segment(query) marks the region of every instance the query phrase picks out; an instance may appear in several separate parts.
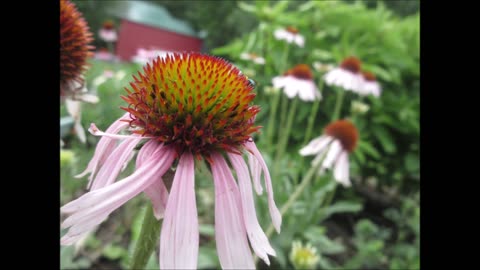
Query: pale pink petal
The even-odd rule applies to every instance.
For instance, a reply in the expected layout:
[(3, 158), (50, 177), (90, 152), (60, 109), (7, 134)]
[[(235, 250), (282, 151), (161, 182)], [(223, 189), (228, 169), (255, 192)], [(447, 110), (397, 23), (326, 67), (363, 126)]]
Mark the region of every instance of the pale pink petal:
[(175, 157), (175, 150), (172, 148), (162, 148), (162, 155), (153, 155), (151, 159), (145, 162), (145, 164), (131, 175), (122, 180), (103, 188), (88, 192), (79, 198), (65, 205), (61, 209), (62, 213), (71, 214), (68, 218), (63, 221), (62, 228), (70, 228), (66, 235), (61, 240), (61, 244), (68, 245), (79, 239), (81, 235), (87, 233), (97, 225), (105, 220), (109, 214), (139, 193), (143, 191), (157, 180), (159, 175), (163, 175), (170, 167)]
[[(159, 220), (164, 217), (164, 213), (168, 199), (168, 191), (161, 177), (153, 184), (144, 190), (146, 195), (151, 201), (153, 208), (155, 217)], [(139, 152), (137, 156), (136, 163), (136, 167), (139, 168), (144, 162), (147, 159), (156, 151), (158, 151), (159, 147), (162, 147), (162, 145), (154, 140), (150, 140), (143, 145)]]
[[(116, 140), (106, 137), (102, 137), (99, 141), (95, 150), (94, 156), (89, 163), (85, 171), (75, 176), (75, 177), (79, 178), (84, 176), (89, 173), (92, 173), (89, 177), (90, 182), (92, 180), (96, 172), (98, 167), (102, 165), (113, 150), (115, 148)], [(108, 133), (117, 133), (129, 126), (128, 122), (121, 121), (123, 120), (129, 119), (129, 113), (126, 113), (121, 117), (114, 122), (106, 131)]]
[(298, 46), (303, 48), (305, 43), (305, 39), (302, 35), (298, 34), (296, 34), (294, 38), (294, 41)]
[(130, 157), (135, 147), (139, 142), (143, 138), (139, 136), (135, 139), (129, 139), (125, 140), (118, 145), (116, 149), (111, 153), (106, 161), (101, 168), (96, 176), (92, 182), (91, 189), (93, 190), (98, 189), (113, 183), (120, 173), (125, 164)]
[(223, 157), (216, 152), (211, 155), (213, 163), (211, 165), (215, 188), (215, 234), (218, 256), (222, 269), (255, 269), (253, 258), (248, 243), (243, 217), (239, 191), (229, 167)]
[(193, 155), (189, 153), (184, 153), (181, 157), (177, 168), (168, 200), (161, 232), (160, 243), (160, 269), (196, 269), (197, 263), (199, 244), (199, 235), (197, 211), (196, 204), (194, 182), (194, 162)]
[[(114, 139), (127, 139), (136, 138), (136, 136), (134, 135), (120, 135), (111, 133), (107, 133), (102, 131), (93, 123), (91, 123), (90, 127), (88, 130), (92, 135), (97, 136), (103, 136), (108, 137)], [(142, 136), (142, 138), (147, 139), (151, 139), (155, 137), (147, 136)]]
[(251, 245), (256, 254), (268, 265), (270, 265), (268, 254), (275, 256), (276, 254), (269, 242), (267, 237), (258, 222), (256, 214), (251, 182), (248, 169), (243, 157), (237, 154), (228, 153), (232, 165), (236, 172), (239, 188), (244, 220), (247, 233)]
[(251, 152), (260, 163), (263, 170), (264, 178), (265, 185), (267, 189), (268, 200), (269, 210), (272, 220), (272, 222), (277, 232), (279, 233), (281, 229), (282, 218), (280, 212), (277, 207), (274, 200), (273, 188), (272, 187), (271, 180), (268, 168), (261, 154), (258, 150), (254, 142), (250, 141), (245, 143), (245, 148)]
[(257, 194), (260, 195), (263, 193), (263, 189), (261, 183), (260, 184), (261, 170), (260, 164), (257, 160), (251, 153), (247, 151), (249, 166), (251, 174), (255, 189)]
[(325, 168), (331, 168), (333, 164), (334, 160), (335, 161), (342, 150), (342, 148), (341, 144), (339, 140), (335, 139), (331, 144), (327, 154), (325, 158), (322, 163), (322, 167)]
[(334, 170), (334, 176), (335, 180), (343, 185), (343, 186), (347, 187), (351, 186), (351, 183), (349, 177), (349, 166), (348, 155), (347, 151), (342, 151), (335, 165)]
[(150, 186), (146, 188), (144, 192), (145, 192), (146, 196), (150, 199), (153, 207), (155, 217), (159, 220), (164, 217), (164, 214), (168, 199), (169, 196), (168, 191), (161, 177), (158, 177), (160, 178), (156, 181)]
[(331, 142), (333, 138), (329, 136), (323, 135), (317, 138), (316, 138), (311, 141), (304, 147), (299, 151), (300, 155), (304, 156), (311, 155), (316, 155), (320, 152)]

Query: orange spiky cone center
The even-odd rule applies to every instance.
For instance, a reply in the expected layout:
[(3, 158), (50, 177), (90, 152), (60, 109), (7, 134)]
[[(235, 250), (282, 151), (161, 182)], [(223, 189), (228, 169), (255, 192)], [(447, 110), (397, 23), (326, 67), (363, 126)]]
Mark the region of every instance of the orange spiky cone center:
[(293, 34), (298, 34), (299, 30), (296, 28), (292, 26), (287, 26), (285, 30), (288, 32), (289, 32)]
[(290, 69), (284, 73), (284, 76), (293, 76), (299, 79), (312, 80), (313, 78), (313, 74), (308, 65), (304, 64), (300, 64), (298, 65), (297, 65), (291, 69)]
[(324, 131), (327, 135), (335, 138), (339, 140), (345, 150), (352, 152), (355, 148), (357, 144), (359, 135), (358, 136), (358, 131), (356, 127), (350, 121), (346, 120), (338, 120), (326, 126)]
[(255, 96), (246, 76), (241, 74), (238, 69), (223, 59), (197, 53), (183, 53), (163, 58), (157, 57), (152, 63), (147, 64), (130, 85), (132, 90), (126, 88), (128, 95), (122, 97), (130, 106), (123, 109), (130, 113), (132, 118), (130, 125), (136, 129), (136, 133), (146, 136), (152, 136), (160, 142), (174, 146), (179, 155), (186, 151), (196, 154), (198, 158), (203, 156), (208, 159), (211, 151), (223, 150), (233, 152), (239, 152), (243, 144), (252, 137), (249, 135), (261, 128), (254, 125), (254, 119), (259, 110), (257, 106), (249, 105)]
[(86, 62), (88, 57), (92, 56), (92, 51), (93, 47), (88, 44), (92, 41), (92, 33), (89, 32), (89, 28), (81, 13), (77, 9), (74, 4), (67, 0), (61, 0), (60, 3), (60, 80), (61, 90), (73, 80), (77, 81), (82, 84), (81, 75), (86, 70)]
[(352, 56), (343, 60), (340, 66), (341, 68), (349, 71), (356, 74), (357, 73), (359, 73), (361, 69), (361, 61), (357, 58)]
[(376, 81), (376, 78), (374, 74), (370, 72), (364, 71), (366, 72), (362, 72), (362, 74), (365, 80), (368, 81), (372, 82)]
[(106, 30), (110, 30), (114, 29), (114, 25), (113, 21), (105, 21), (102, 26), (103, 29)]

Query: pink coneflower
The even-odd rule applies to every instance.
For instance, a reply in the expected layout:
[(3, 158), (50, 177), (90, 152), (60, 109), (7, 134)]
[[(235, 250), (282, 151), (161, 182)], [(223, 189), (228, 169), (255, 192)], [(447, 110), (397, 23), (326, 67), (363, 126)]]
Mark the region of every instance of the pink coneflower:
[(348, 120), (338, 120), (328, 125), (325, 129), (323, 135), (310, 141), (308, 145), (304, 147), (300, 150), (300, 154), (304, 156), (309, 155), (316, 155), (315, 159), (312, 162), (312, 166), (317, 166), (321, 161), (320, 173), (325, 169), (333, 167), (333, 173), (335, 180), (346, 187), (351, 186), (351, 183), (349, 177), (349, 165), (348, 154), (352, 152), (355, 148), (358, 140), (358, 132), (355, 126)]
[(274, 35), (277, 40), (284, 40), (288, 43), (294, 43), (298, 45), (300, 47), (304, 47), (305, 39), (299, 32), (297, 28), (290, 26), (285, 28), (275, 30)]
[(347, 90), (355, 92), (362, 94), (363, 88), (363, 84), (364, 80), (361, 73), (361, 63), (359, 59), (355, 57), (349, 57), (342, 61), (339, 67), (335, 68), (330, 71), (324, 76), (326, 84), (341, 87)]
[(108, 49), (104, 48), (100, 48), (99, 50), (95, 52), (95, 59), (106, 61), (109, 61), (113, 59), (114, 57), (114, 56)]
[(81, 115), (81, 108), (80, 101), (94, 103), (99, 102), (96, 96), (89, 94), (85, 86), (83, 75), (87, 68), (87, 58), (91, 56), (93, 47), (88, 44), (92, 41), (92, 35), (89, 31), (88, 25), (74, 4), (66, 0), (60, 1), (60, 96), (61, 100), (65, 100), (67, 110), (74, 119), (75, 122), (74, 129), (80, 140), (85, 143), (86, 139), (85, 132), (80, 123)]
[(313, 75), (308, 65), (304, 64), (300, 64), (285, 72), (283, 76), (277, 76), (272, 79), (272, 83), (275, 88), (283, 88), (284, 92), (289, 98), (293, 98), (298, 94), (299, 98), (305, 101), (309, 101), (320, 100), (322, 96), (315, 84), (313, 80)]
[[(89, 130), (93, 135), (102, 136), (87, 168), (79, 177), (89, 174), (91, 191), (62, 207), (61, 212), (71, 215), (61, 224), (63, 228), (71, 227), (60, 243), (69, 245), (107, 218), (110, 213), (141, 192), (145, 192), (152, 202), (155, 215), (158, 219), (164, 217), (160, 239), (160, 269), (191, 269), (197, 266), (199, 236), (194, 177), (195, 162), (207, 161), (211, 169), (215, 188), (215, 234), (218, 256), (223, 269), (246, 269), (255, 267), (249, 243), (257, 255), (269, 264), (268, 255), (276, 255), (256, 218), (251, 180), (258, 194), (262, 193), (260, 178), (262, 170), (267, 191), (270, 214), (276, 230), (280, 232), (281, 216), (275, 204), (269, 171), (251, 136), (259, 127), (254, 125), (254, 119), (260, 108), (250, 104), (255, 96), (253, 89), (245, 76), (235, 67), (223, 59), (197, 53), (176, 53), (165, 58), (158, 57), (151, 64), (147, 64), (130, 85), (124, 100), (130, 105), (123, 109), (128, 112), (115, 122), (104, 133), (93, 124)], [(122, 180), (114, 182), (131, 158), (135, 147), (144, 142), (137, 155), (135, 172)], [(169, 195), (162, 178), (165, 173), (176, 164), (175, 174)], [(130, 135), (118, 135), (121, 130), (128, 131)], [(248, 167), (243, 155), (248, 156)], [(236, 177), (231, 173), (234, 169)]]
[(134, 62), (138, 64), (144, 65), (158, 57), (164, 58), (168, 55), (173, 55), (174, 52), (155, 49), (150, 49), (138, 48), (135, 56), (132, 57), (132, 62)]
[(381, 89), (380, 85), (376, 80), (376, 78), (373, 73), (365, 71), (366, 72), (362, 72), (362, 75), (364, 79), (362, 90), (363, 94), (367, 95), (370, 94), (374, 95), (375, 97), (379, 97), (381, 93)]
[(256, 64), (264, 65), (265, 63), (265, 59), (262, 57), (254, 53), (247, 53), (245, 52), (240, 54), (240, 59), (245, 60), (251, 61)]
[(113, 21), (109, 21), (111, 20), (104, 22), (102, 27), (99, 31), (98, 33), (100, 38), (101, 39), (106, 42), (116, 42), (117, 40), (117, 33), (115, 29)]

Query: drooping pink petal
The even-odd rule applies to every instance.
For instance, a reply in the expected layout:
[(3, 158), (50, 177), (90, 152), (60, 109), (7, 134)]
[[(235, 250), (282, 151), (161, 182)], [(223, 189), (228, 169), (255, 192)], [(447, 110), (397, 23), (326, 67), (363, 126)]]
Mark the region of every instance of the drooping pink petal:
[(317, 154), (325, 148), (333, 139), (332, 137), (325, 135), (323, 135), (319, 137), (314, 139), (301, 149), (300, 149), (299, 153), (304, 156)]
[(236, 172), (239, 188), (244, 220), (247, 233), (251, 245), (256, 254), (268, 265), (271, 265), (267, 254), (275, 256), (276, 254), (274, 250), (271, 246), (266, 235), (260, 226), (256, 214), (254, 201), (251, 182), (247, 166), (242, 156), (236, 154), (228, 153), (232, 165)]
[(335, 164), (334, 171), (334, 177), (337, 182), (341, 183), (344, 187), (348, 187), (352, 185), (351, 184), (349, 177), (349, 169), (348, 152), (346, 151), (342, 151)]
[(212, 161), (211, 166), (215, 189), (215, 234), (218, 256), (222, 269), (254, 269), (255, 267), (252, 254), (249, 247), (244, 223), (239, 191), (229, 167), (223, 157), (217, 153), (211, 153)]
[(327, 153), (325, 158), (322, 163), (322, 167), (325, 168), (331, 168), (333, 164), (333, 163), (338, 157), (338, 156), (342, 150), (342, 148), (341, 144), (339, 140), (333, 140)]
[[(92, 135), (97, 136), (103, 136), (108, 137), (114, 139), (125, 139), (134, 138), (137, 136), (133, 135), (121, 135), (110, 133), (104, 132), (97, 127), (94, 123), (91, 123), (90, 127), (88, 130)], [(155, 137), (147, 136), (143, 136), (143, 138), (147, 139), (151, 139)]]
[[(112, 139), (107, 137), (102, 137), (99, 141), (95, 150), (94, 156), (89, 163), (85, 171), (75, 176), (76, 178), (80, 178), (86, 175), (86, 174), (91, 173), (89, 177), (90, 182), (92, 180), (96, 172), (98, 167), (102, 165), (111, 153), (115, 147), (117, 140)], [(125, 120), (129, 118), (129, 113), (126, 113), (121, 117), (114, 122), (106, 131), (107, 133), (111, 133), (115, 134), (128, 127), (129, 123), (120, 120)]]
[(253, 141), (249, 141), (245, 143), (245, 148), (251, 152), (260, 163), (263, 170), (264, 175), (264, 179), (265, 185), (267, 189), (268, 200), (269, 210), (272, 220), (272, 222), (277, 232), (279, 233), (281, 229), (282, 218), (280, 212), (277, 207), (274, 200), (273, 188), (272, 187), (271, 180), (268, 168), (261, 154)]
[(263, 193), (263, 189), (261, 183), (260, 184), (261, 170), (260, 165), (256, 158), (251, 153), (247, 151), (248, 160), (254, 186), (257, 194), (260, 195)]
[(62, 223), (62, 228), (70, 228), (66, 235), (61, 240), (61, 244), (67, 245), (80, 238), (78, 236), (83, 235), (107, 218), (109, 214), (152, 184), (157, 180), (159, 175), (163, 175), (170, 167), (175, 157), (175, 150), (172, 148), (162, 148), (162, 155), (152, 155), (150, 159), (141, 167), (137, 169), (134, 173), (126, 178), (106, 187), (91, 191), (85, 194), (79, 198), (65, 205), (61, 208), (61, 212), (71, 215)]
[(139, 136), (135, 139), (127, 139), (120, 143), (115, 150), (111, 153), (106, 161), (100, 169), (97, 175), (92, 182), (91, 189), (93, 190), (98, 189), (113, 183), (124, 167), (126, 162), (130, 159), (134, 148), (138, 143), (143, 138)]
[[(164, 213), (168, 199), (168, 191), (163, 181), (162, 177), (158, 177), (160, 178), (150, 186), (145, 189), (145, 194), (151, 201), (153, 208), (155, 217), (159, 220), (164, 217)], [(137, 156), (136, 163), (136, 167), (139, 168), (144, 162), (147, 159), (159, 149), (163, 146), (154, 140), (150, 140), (143, 145), (139, 152)]]
[(177, 168), (168, 200), (161, 232), (160, 243), (160, 255), (159, 257), (160, 269), (196, 269), (197, 263), (199, 244), (199, 237), (198, 222), (194, 184), (194, 162), (193, 155), (189, 153), (184, 153), (181, 157)]

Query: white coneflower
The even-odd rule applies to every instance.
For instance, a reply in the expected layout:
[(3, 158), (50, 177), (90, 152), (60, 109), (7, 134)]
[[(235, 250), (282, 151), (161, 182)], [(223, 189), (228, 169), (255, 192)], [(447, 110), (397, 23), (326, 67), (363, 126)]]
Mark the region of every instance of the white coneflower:
[(363, 83), (362, 92), (365, 96), (370, 94), (376, 97), (379, 97), (381, 93), (381, 88), (379, 84), (376, 80), (376, 78), (373, 73), (366, 71), (361, 73), (364, 79)]
[(312, 162), (312, 166), (317, 166), (321, 161), (320, 173), (323, 173), (324, 169), (328, 169), (333, 167), (333, 174), (336, 181), (347, 187), (351, 185), (349, 177), (349, 165), (348, 154), (352, 152), (355, 148), (359, 137), (357, 128), (349, 120), (338, 120), (326, 126), (324, 130), (324, 135), (314, 139), (306, 146), (300, 150), (300, 154), (304, 156), (309, 155), (316, 155), (315, 159)]
[(254, 53), (249, 53), (245, 52), (240, 54), (240, 59), (245, 60), (251, 61), (256, 64), (264, 65), (265, 63), (265, 59), (262, 57)]
[(117, 40), (117, 33), (115, 29), (113, 21), (108, 20), (110, 21), (104, 21), (102, 28), (100, 29), (98, 34), (99, 34), (100, 39), (101, 39), (106, 42), (116, 42)]
[(363, 95), (363, 88), (364, 80), (361, 74), (361, 63), (359, 59), (355, 57), (349, 57), (342, 61), (339, 67), (333, 69), (326, 74), (325, 74), (324, 78), (327, 85), (332, 85), (344, 88), (346, 90), (352, 91)]
[(297, 28), (290, 26), (288, 27), (275, 30), (274, 35), (274, 37), (278, 40), (284, 40), (288, 43), (294, 43), (298, 45), (300, 47), (304, 47), (305, 42), (305, 38), (299, 32)]
[(272, 83), (275, 88), (283, 88), (284, 93), (290, 98), (294, 98), (298, 94), (299, 98), (305, 101), (310, 101), (319, 100), (322, 98), (321, 94), (315, 84), (313, 80), (313, 75), (308, 65), (304, 64), (300, 64), (284, 73), (284, 75), (275, 77), (272, 79)]

